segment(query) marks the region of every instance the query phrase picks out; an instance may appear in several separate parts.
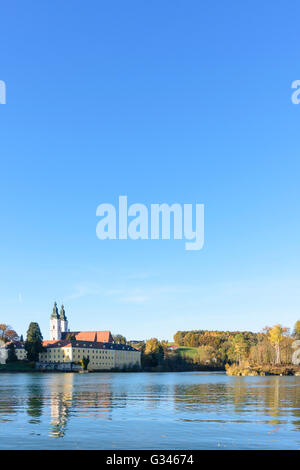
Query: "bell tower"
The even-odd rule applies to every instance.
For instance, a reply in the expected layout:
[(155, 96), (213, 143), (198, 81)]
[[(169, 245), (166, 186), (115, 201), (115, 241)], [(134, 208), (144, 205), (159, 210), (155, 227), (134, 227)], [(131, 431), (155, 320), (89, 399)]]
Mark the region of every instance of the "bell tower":
[(65, 312), (64, 306), (62, 304), (60, 312), (61, 333), (68, 332), (68, 323), (67, 318)]
[(59, 314), (58, 313), (57, 304), (55, 301), (52, 313), (50, 319), (50, 340), (60, 340), (61, 338), (61, 322)]

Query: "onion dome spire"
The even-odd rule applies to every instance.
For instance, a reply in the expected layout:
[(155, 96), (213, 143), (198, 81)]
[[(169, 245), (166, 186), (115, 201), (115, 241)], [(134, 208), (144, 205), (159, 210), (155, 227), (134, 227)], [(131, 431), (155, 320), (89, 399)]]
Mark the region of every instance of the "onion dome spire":
[(58, 319), (59, 319), (58, 308), (57, 309), (57, 304), (55, 301), (54, 304), (53, 310), (51, 316), (51, 318)]
[(67, 321), (67, 316), (66, 318), (65, 310), (63, 305), (61, 305), (60, 314), (60, 319), (64, 321)]

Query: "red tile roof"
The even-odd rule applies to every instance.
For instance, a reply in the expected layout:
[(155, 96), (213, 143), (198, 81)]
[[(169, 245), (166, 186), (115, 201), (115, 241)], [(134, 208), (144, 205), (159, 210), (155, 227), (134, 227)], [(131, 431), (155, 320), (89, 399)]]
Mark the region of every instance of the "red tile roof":
[(110, 331), (97, 331), (96, 341), (99, 342), (113, 342), (113, 339), (111, 334)]
[(94, 342), (74, 340), (69, 341), (67, 340), (56, 340), (54, 341), (43, 341), (43, 346), (47, 348), (47, 349), (56, 348), (70, 347), (75, 348), (94, 349), (117, 350), (121, 350), (132, 351), (139, 352), (134, 348), (132, 346), (120, 344), (110, 343), (98, 342)]
[(111, 331), (80, 331), (78, 332), (71, 332), (63, 333), (62, 335), (62, 339), (69, 338), (74, 335), (76, 339), (76, 340), (80, 341), (101, 342), (105, 342), (109, 343), (114, 341), (110, 332)]
[(48, 348), (49, 347), (62, 347), (71, 346), (71, 345), (70, 341), (66, 340), (47, 340), (42, 342), (43, 346)]

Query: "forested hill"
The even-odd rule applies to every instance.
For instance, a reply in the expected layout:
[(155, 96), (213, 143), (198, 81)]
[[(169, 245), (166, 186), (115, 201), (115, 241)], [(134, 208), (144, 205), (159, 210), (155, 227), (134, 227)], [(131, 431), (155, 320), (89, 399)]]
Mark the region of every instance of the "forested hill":
[(259, 364), (278, 363), (282, 362), (286, 364), (290, 363), (293, 351), (292, 344), (295, 339), (300, 338), (300, 322), (298, 321), (295, 326), (292, 334), (289, 329), (278, 324), (272, 327), (265, 327), (262, 332), (256, 333), (248, 331), (214, 331), (204, 330), (178, 331), (174, 336), (174, 342), (180, 347), (189, 347), (198, 348), (199, 356), (207, 357), (221, 363), (226, 363), (239, 362), (243, 360), (248, 360)]
[(229, 341), (233, 340), (237, 335), (242, 335), (248, 342), (256, 343), (258, 340), (264, 333), (255, 333), (248, 331), (239, 331), (199, 330), (192, 330), (188, 331), (178, 331), (174, 336), (174, 340), (177, 345), (182, 346), (194, 347), (207, 346), (217, 346), (222, 342)]

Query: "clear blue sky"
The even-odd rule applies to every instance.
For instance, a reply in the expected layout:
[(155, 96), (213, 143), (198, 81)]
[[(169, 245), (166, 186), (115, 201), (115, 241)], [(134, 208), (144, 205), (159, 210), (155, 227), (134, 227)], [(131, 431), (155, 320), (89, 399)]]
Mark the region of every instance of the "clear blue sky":
[[(43, 1), (11, 0), (1, 4), (0, 55), (0, 78), (7, 84), (7, 105), (0, 105), (0, 197), (1, 217), (0, 248), (0, 320), (11, 324), (19, 333), (26, 333), (29, 321), (37, 321), (48, 339), (48, 321), (54, 301), (64, 302), (71, 329), (107, 329), (134, 339), (155, 337), (170, 339), (177, 330), (199, 329), (258, 330), (278, 322), (291, 327), (300, 316), (299, 181), (300, 159), (299, 151), (300, 107), (291, 103), (291, 82), (300, 78), (299, 18), (300, 5), (290, 1), (180, 1), (176, 0), (96, 1), (59, 0)], [(184, 251), (184, 241), (101, 241), (96, 238), (96, 207), (102, 202), (117, 203), (118, 195), (128, 195), (129, 203), (205, 203), (205, 246), (200, 252)]]

